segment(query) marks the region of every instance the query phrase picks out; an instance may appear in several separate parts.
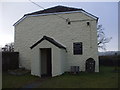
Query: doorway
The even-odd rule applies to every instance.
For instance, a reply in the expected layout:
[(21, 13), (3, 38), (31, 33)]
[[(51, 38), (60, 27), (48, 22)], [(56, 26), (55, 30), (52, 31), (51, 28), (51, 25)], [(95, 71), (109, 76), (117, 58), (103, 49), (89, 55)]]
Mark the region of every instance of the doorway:
[(86, 60), (86, 72), (95, 72), (95, 60), (92, 58), (90, 58)]
[(40, 48), (41, 64), (41, 77), (52, 76), (52, 72), (51, 74), (52, 70), (51, 59), (51, 48)]

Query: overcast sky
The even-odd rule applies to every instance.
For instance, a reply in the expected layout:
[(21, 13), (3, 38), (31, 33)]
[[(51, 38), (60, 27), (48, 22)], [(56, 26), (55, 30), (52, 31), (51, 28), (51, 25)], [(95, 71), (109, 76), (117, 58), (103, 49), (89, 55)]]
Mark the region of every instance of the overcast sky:
[[(118, 2), (36, 2), (36, 3), (45, 8), (49, 8), (54, 6), (61, 5), (72, 7), (81, 8), (94, 15), (100, 18), (98, 24), (102, 24), (104, 28), (104, 31), (107, 37), (112, 37), (112, 40), (107, 45), (107, 51), (116, 50), (118, 50)], [(7, 43), (14, 42), (14, 29), (13, 24), (23, 16), (24, 14), (40, 10), (42, 10), (42, 8), (40, 8), (32, 3), (28, 2), (3, 2), (1, 3), (0, 4), (0, 9), (2, 13), (0, 16), (0, 21), (3, 21), (1, 22), (0, 23), (0, 47), (5, 45)], [(31, 0), (34, 1), (36, 0)]]

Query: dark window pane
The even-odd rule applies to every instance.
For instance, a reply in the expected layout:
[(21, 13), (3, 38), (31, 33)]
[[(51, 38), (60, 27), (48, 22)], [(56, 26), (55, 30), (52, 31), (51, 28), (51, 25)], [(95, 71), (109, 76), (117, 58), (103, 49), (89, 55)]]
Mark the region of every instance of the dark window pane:
[(78, 55), (82, 54), (82, 42), (76, 42), (78, 43), (73, 43), (73, 48), (74, 50), (73, 51), (74, 55)]

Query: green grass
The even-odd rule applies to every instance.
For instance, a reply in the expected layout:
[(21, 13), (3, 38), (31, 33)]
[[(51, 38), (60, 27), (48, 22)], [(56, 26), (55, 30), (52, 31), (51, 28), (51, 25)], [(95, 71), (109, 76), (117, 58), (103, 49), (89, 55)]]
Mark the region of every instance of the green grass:
[(50, 79), (42, 83), (39, 87), (40, 88), (62, 88), (60, 87), (65, 88), (117, 88), (118, 86), (118, 73), (114, 72), (112, 71), (114, 71), (114, 67), (101, 67), (100, 69), (100, 73), (85, 73), (83, 72), (78, 75), (63, 74), (63, 75), (56, 77)]
[[(60, 76), (52, 77), (54, 78), (49, 78), (45, 80), (40, 83), (37, 88), (118, 88), (118, 73), (116, 72), (114, 72), (114, 67), (107, 67), (104, 66), (100, 67), (100, 72), (98, 73), (87, 73), (83, 72), (77, 75), (73, 75), (66, 73)], [(7, 73), (3, 73), (4, 77), (3, 75), (3, 88), (9, 87), (8, 88), (14, 87), (17, 88), (24, 86), (22, 85), (27, 85), (28, 83), (33, 82), (37, 80), (41, 80), (40, 78), (32, 76), (30, 74), (23, 76), (18, 76), (8, 75)]]
[(2, 76), (2, 88), (21, 88), (23, 86), (33, 82), (39, 79), (38, 77), (30, 75), (30, 74), (23, 75), (21, 76), (17, 76), (6, 73), (3, 73)]

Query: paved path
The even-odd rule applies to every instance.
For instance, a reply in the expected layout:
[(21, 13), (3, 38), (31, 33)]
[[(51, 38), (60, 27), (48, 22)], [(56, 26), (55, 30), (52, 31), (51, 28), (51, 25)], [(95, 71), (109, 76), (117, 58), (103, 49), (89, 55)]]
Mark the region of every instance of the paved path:
[(22, 87), (23, 88), (36, 88), (42, 83), (39, 81), (35, 82), (34, 82)]
[(50, 77), (44, 77), (46, 78), (41, 78), (41, 79), (33, 82), (29, 84), (22, 87), (22, 90), (26, 89), (27, 88), (38, 88), (36, 87), (40, 86), (41, 83), (49, 78)]

